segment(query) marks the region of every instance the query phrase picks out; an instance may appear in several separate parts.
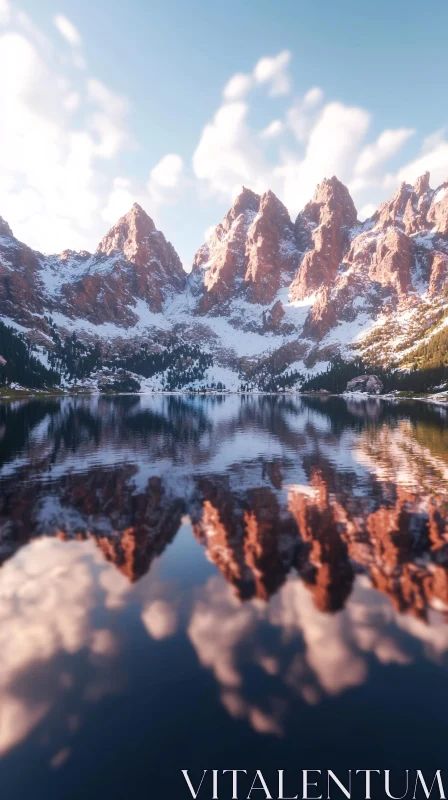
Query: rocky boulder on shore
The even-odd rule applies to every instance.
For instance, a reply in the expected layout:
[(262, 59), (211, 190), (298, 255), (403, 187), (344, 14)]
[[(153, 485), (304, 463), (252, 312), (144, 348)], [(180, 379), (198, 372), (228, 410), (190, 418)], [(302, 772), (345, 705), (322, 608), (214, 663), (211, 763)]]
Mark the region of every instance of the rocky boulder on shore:
[(374, 375), (363, 375), (352, 379), (347, 384), (345, 392), (361, 392), (369, 394), (382, 394), (384, 387), (380, 379)]

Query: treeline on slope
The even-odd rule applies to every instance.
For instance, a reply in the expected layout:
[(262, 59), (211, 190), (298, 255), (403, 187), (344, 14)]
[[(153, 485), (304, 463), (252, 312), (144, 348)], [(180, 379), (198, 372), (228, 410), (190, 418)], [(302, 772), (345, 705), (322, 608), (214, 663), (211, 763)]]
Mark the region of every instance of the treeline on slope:
[(270, 374), (265, 370), (258, 372), (251, 372), (248, 380), (243, 378), (238, 391), (245, 392), (249, 392), (254, 390), (270, 392), (280, 392), (293, 387), (302, 380), (303, 377), (301, 373), (295, 370), (286, 371), (280, 374)]
[(82, 379), (90, 376), (92, 372), (98, 369), (102, 366), (102, 359), (100, 347), (98, 343), (92, 344), (87, 344), (79, 340), (75, 332), (66, 336), (62, 339), (53, 320), (49, 316), (46, 320), (49, 326), (50, 333), (54, 343), (53, 349), (48, 351), (48, 362), (51, 367), (56, 370), (69, 381)]
[(179, 343), (174, 337), (161, 352), (150, 352), (146, 343), (142, 344), (139, 350), (128, 356), (114, 361), (114, 365), (143, 376), (145, 378), (150, 378), (157, 374), (164, 373), (162, 380), (163, 388), (167, 390), (176, 390), (194, 382), (203, 380), (207, 369), (213, 365), (213, 355), (202, 351), (199, 346), (185, 343)]
[(55, 347), (48, 354), (49, 365), (56, 369), (70, 382), (87, 378), (93, 373), (104, 368), (118, 373), (117, 378), (105, 382), (105, 391), (138, 391), (139, 385), (136, 380), (129, 377), (121, 377), (126, 371), (147, 379), (159, 374), (163, 374), (161, 382), (165, 390), (176, 390), (194, 382), (203, 380), (208, 367), (213, 366), (213, 356), (209, 353), (204, 353), (199, 346), (180, 342), (177, 338), (172, 337), (161, 352), (151, 352), (148, 343), (144, 343), (133, 353), (125, 356), (103, 357), (99, 343), (87, 344), (80, 340), (75, 333), (67, 335), (62, 339), (53, 320), (48, 316), (47, 321)]
[(378, 376), (383, 384), (385, 392), (400, 391), (406, 391), (416, 393), (433, 391), (435, 389), (443, 389), (448, 382), (448, 364), (442, 362), (447, 361), (447, 338), (445, 346), (445, 355), (442, 349), (438, 349), (437, 342), (426, 355), (425, 345), (421, 345), (415, 353), (422, 351), (409, 370), (399, 370), (395, 364), (388, 368), (371, 365), (360, 357), (347, 362), (338, 356), (332, 359), (326, 371), (322, 372), (302, 383), (301, 391), (317, 391), (321, 388), (333, 393), (342, 393), (350, 380), (361, 375), (374, 374)]
[(24, 387), (37, 388), (49, 388), (60, 384), (60, 374), (55, 370), (46, 368), (33, 353), (33, 348), (23, 335), (0, 321), (0, 354), (7, 364), (0, 363), (0, 384), (17, 383)]

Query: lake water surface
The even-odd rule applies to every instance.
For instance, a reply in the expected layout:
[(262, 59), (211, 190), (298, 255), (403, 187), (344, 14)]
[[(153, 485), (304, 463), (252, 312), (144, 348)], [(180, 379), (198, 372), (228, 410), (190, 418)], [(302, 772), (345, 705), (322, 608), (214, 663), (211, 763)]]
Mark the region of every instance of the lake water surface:
[(448, 706), (448, 430), (445, 409), (418, 403), (262, 396), (239, 397), (120, 396), (18, 402), (0, 405), (0, 789), (4, 798), (190, 798), (181, 770), (186, 767), (197, 783), (204, 768), (262, 770), (267, 777), (281, 767), (291, 775), (304, 768), (436, 769), (445, 767)]

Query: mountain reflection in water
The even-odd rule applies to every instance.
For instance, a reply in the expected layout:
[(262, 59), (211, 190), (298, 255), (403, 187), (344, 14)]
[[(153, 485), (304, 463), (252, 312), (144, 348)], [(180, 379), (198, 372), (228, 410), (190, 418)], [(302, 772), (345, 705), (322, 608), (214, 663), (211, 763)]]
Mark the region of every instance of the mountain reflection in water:
[[(137, 736), (132, 755), (136, 775), (157, 751), (153, 738), (165, 725), (173, 789), (179, 767), (210, 766), (179, 733), (186, 727), (206, 755), (213, 724), (220, 725), (219, 751), (229, 755), (244, 747), (248, 760), (260, 750), (260, 741), (282, 741), (286, 766), (296, 730), (306, 721), (313, 764), (322, 747), (322, 725), (331, 729), (335, 698), (341, 703), (336, 713), (346, 715), (345, 747), (361, 747), (353, 732), (364, 716), (382, 728), (398, 700), (385, 685), (399, 674), (408, 690), (422, 694), (421, 670), (431, 670), (429, 693), (438, 691), (446, 678), (448, 643), (448, 429), (444, 409), (420, 404), (263, 396), (236, 397), (123, 396), (0, 404), (0, 765), (15, 797), (28, 788), (17, 765), (26, 756), (33, 793), (56, 797), (55, 775), (73, 769), (90, 797), (97, 791), (98, 764), (93, 768), (86, 744), (94, 734), (113, 738), (109, 752), (118, 793), (116, 750), (123, 752)], [(436, 752), (421, 708), (411, 722), (420, 724), (428, 754)], [(126, 703), (132, 732), (114, 717), (118, 701)], [(446, 700), (436, 701), (441, 727), (446, 717)], [(400, 698), (396, 724), (403, 725), (405, 697)], [(431, 710), (433, 738), (437, 736), (438, 716)], [(135, 710), (135, 702), (148, 710), (147, 718)]]

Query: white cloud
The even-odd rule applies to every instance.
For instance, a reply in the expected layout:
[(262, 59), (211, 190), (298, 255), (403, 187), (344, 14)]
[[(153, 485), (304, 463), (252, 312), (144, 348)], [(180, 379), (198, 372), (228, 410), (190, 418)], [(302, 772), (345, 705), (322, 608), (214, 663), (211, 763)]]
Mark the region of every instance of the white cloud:
[(272, 96), (277, 96), (289, 93), (291, 86), (290, 78), (287, 72), (287, 68), (291, 59), (291, 53), (286, 50), (273, 57), (263, 57), (257, 63), (254, 69), (253, 74), (255, 82), (259, 84), (267, 84), (269, 88), (269, 94)]
[(163, 188), (175, 188), (178, 184), (183, 168), (183, 162), (181, 157), (177, 154), (166, 154), (151, 171), (151, 180), (159, 186)]
[(149, 202), (152, 208), (172, 201), (179, 196), (179, 192), (183, 186), (183, 175), (184, 167), (182, 158), (178, 154), (170, 153), (162, 157), (151, 171), (149, 180), (146, 187), (149, 195)]
[[(70, 247), (79, 248), (94, 247), (102, 234), (101, 211), (106, 205), (112, 178), (100, 165), (105, 161), (112, 161), (130, 141), (127, 126), (127, 102), (92, 77), (85, 85), (76, 85), (62, 73), (58, 56), (27, 18), (15, 14), (16, 32), (6, 30), (0, 37), (0, 70), (10, 78), (0, 84), (0, 102), (4, 113), (0, 133), (0, 212), (9, 222), (16, 235), (37, 249), (52, 252)], [(76, 125), (72, 119), (76, 110)]]
[[(430, 626), (412, 618), (394, 612), (387, 597), (373, 590), (366, 576), (358, 576), (345, 608), (338, 614), (321, 613), (315, 605), (312, 594), (300, 579), (289, 579), (267, 605), (254, 602), (239, 604), (228, 584), (214, 575), (196, 594), (187, 631), (202, 666), (211, 672), (220, 688), (221, 701), (228, 714), (237, 719), (245, 719), (258, 732), (280, 734), (287, 723), (291, 703), (276, 702), (275, 687), (270, 694), (254, 691), (254, 685), (247, 682), (248, 663), (254, 675), (257, 668), (276, 676), (276, 683), (303, 698), (305, 702), (314, 705), (329, 696), (336, 696), (364, 683), (368, 678), (369, 661), (405, 665), (412, 662), (416, 638), (426, 642), (439, 657), (448, 650), (448, 633), (442, 621)], [(282, 632), (282, 641), (288, 644), (282, 651), (274, 651), (259, 634), (261, 626), (266, 623)], [(245, 642), (244, 657), (241, 648), (241, 642)]]
[[(415, 131), (409, 128), (383, 130), (375, 142), (365, 145), (371, 118), (369, 112), (360, 106), (347, 106), (339, 102), (328, 102), (322, 107), (324, 91), (315, 85), (285, 111), (285, 120), (275, 119), (262, 130), (254, 130), (249, 126), (250, 106), (246, 100), (227, 102), (219, 107), (212, 121), (205, 126), (193, 157), (193, 173), (214, 194), (231, 202), (243, 184), (260, 193), (269, 187), (276, 192), (294, 217), (313, 195), (316, 185), (326, 177), (336, 176), (348, 185), (356, 203), (360, 203), (364, 216), (374, 202), (378, 205), (399, 181), (414, 179), (427, 168), (432, 170), (437, 184), (448, 172), (448, 142), (444, 132), (440, 131), (425, 140), (421, 156), (394, 175), (385, 175), (384, 165), (392, 156), (396, 156)], [(224, 92), (227, 97), (248, 93), (250, 77), (253, 85), (264, 85), (275, 94), (280, 90), (277, 77), (282, 84), (290, 58), (289, 52), (285, 51), (274, 58), (263, 58), (258, 61), (251, 76), (239, 73), (230, 80)], [(297, 143), (296, 147), (285, 149), (285, 138), (276, 144), (280, 134), (288, 130), (293, 133)], [(272, 151), (275, 143), (277, 152)]]
[(80, 94), (74, 91), (69, 91), (65, 97), (63, 103), (65, 110), (72, 112), (76, 110), (79, 106), (80, 102)]
[(89, 99), (98, 107), (90, 119), (90, 126), (98, 138), (95, 151), (99, 157), (109, 159), (115, 156), (119, 151), (129, 140), (126, 124), (126, 117), (128, 110), (128, 101), (112, 91), (100, 81), (95, 79), (88, 79), (87, 84), (87, 91)]
[(251, 75), (243, 73), (237, 73), (232, 76), (226, 85), (223, 94), (225, 99), (230, 101), (242, 99), (248, 92), (251, 89), (253, 81)]
[(5, 24), (9, 21), (10, 17), (10, 6), (8, 0), (0, 0), (0, 24)]
[(262, 178), (260, 171), (262, 159), (254, 142), (254, 138), (247, 124), (248, 105), (241, 101), (223, 105), (217, 111), (211, 123), (207, 124), (203, 130), (199, 143), (193, 156), (193, 169), (196, 177), (207, 182), (212, 193), (231, 198), (242, 184), (257, 188)]
[(278, 119), (272, 121), (266, 128), (261, 131), (260, 136), (267, 139), (276, 137), (282, 133), (284, 127), (282, 122)]
[(152, 602), (143, 609), (141, 616), (142, 621), (150, 636), (156, 640), (161, 640), (170, 637), (175, 633), (177, 626), (177, 616), (175, 611), (167, 601), (158, 599)]
[(210, 237), (211, 237), (215, 230), (216, 225), (211, 225), (206, 228), (204, 232), (204, 241), (207, 242)]
[(318, 87), (312, 87), (306, 94), (287, 110), (286, 119), (287, 126), (294, 134), (298, 142), (302, 143), (306, 141), (315, 122), (316, 118), (317, 108), (324, 96), (323, 91)]
[(322, 101), (324, 94), (320, 87), (314, 87), (308, 90), (303, 99), (304, 105), (308, 107), (313, 107), (317, 105)]
[[(0, 641), (2, 657), (2, 668), (0, 682), (0, 754), (3, 755), (26, 738), (39, 722), (61, 702), (61, 696), (65, 690), (57, 660), (62, 655), (89, 652), (93, 658), (91, 668), (97, 682), (107, 674), (107, 659), (115, 645), (109, 633), (94, 628), (95, 594), (100, 573), (109, 570), (93, 541), (68, 543), (45, 537), (25, 548), (2, 567), (0, 598)], [(17, 685), (17, 674), (31, 675), (36, 664), (41, 664), (50, 678), (45, 684), (41, 683), (37, 694), (21, 692)], [(98, 660), (99, 648), (103, 660)]]
[(269, 96), (278, 96), (288, 94), (291, 88), (291, 83), (289, 75), (287, 71), (291, 58), (291, 53), (288, 51), (283, 51), (273, 57), (263, 57), (258, 60), (251, 74), (245, 73), (237, 73), (232, 76), (224, 87), (223, 95), (225, 100), (230, 101), (234, 101), (243, 99), (255, 85), (267, 85)]
[(397, 153), (403, 145), (415, 132), (414, 129), (402, 128), (400, 129), (388, 129), (383, 131), (375, 142), (365, 147), (360, 154), (356, 162), (354, 169), (355, 174), (362, 175), (370, 173), (376, 169), (380, 165)]
[(368, 203), (361, 208), (358, 213), (358, 218), (362, 221), (371, 217), (375, 212), (377, 207), (372, 203)]
[(53, 22), (61, 35), (72, 47), (81, 47), (82, 41), (79, 32), (75, 26), (68, 18), (61, 14), (57, 14), (54, 18)]
[(441, 139), (438, 136), (438, 141), (436, 140), (432, 149), (424, 149), (418, 157), (398, 170), (397, 175), (393, 179), (397, 182), (406, 181), (412, 183), (428, 169), (431, 173), (431, 183), (433, 187), (436, 187), (448, 179), (448, 139)]
[(102, 212), (102, 217), (107, 223), (114, 224), (120, 218), (129, 211), (136, 199), (130, 180), (122, 177), (116, 177), (113, 182), (112, 189), (108, 197), (106, 205)]
[(353, 153), (356, 153), (369, 125), (370, 115), (362, 108), (345, 106), (340, 103), (334, 102), (326, 105), (319, 116), (308, 137), (304, 157), (299, 159), (294, 154), (285, 156), (283, 163), (275, 172), (283, 179), (283, 199), (287, 206), (293, 213), (297, 213), (313, 194), (316, 184), (326, 177), (336, 176), (343, 181), (349, 179), (353, 163)]

